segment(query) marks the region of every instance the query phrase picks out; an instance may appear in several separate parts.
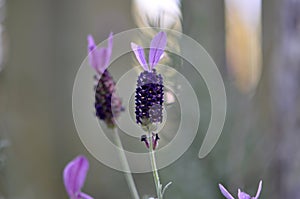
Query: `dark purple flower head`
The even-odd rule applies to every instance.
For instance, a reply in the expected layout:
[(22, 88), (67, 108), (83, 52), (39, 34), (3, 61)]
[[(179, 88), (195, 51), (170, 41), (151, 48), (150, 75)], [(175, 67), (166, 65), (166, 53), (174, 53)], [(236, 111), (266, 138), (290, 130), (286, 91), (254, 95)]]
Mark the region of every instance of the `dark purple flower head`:
[(89, 59), (91, 66), (95, 69), (99, 76), (96, 76), (97, 82), (95, 89), (95, 104), (96, 116), (101, 120), (105, 122), (109, 128), (115, 128), (115, 120), (119, 115), (123, 108), (122, 107), (121, 99), (116, 95), (115, 83), (112, 77), (106, 68), (108, 67), (112, 51), (113, 43), (113, 37), (112, 32), (108, 39), (108, 48), (103, 48), (97, 49), (94, 40), (92, 36), (88, 36)]
[[(257, 199), (259, 198), (262, 187), (262, 181), (260, 181), (258, 189), (255, 197), (252, 197), (246, 193), (241, 191), (242, 190), (238, 189), (238, 199)], [(234, 197), (227, 191), (223, 185), (219, 184), (219, 188), (220, 188), (222, 194), (228, 199), (234, 199)]]
[(163, 79), (161, 75), (157, 73), (154, 68), (158, 63), (162, 57), (166, 46), (167, 40), (166, 33), (160, 31), (152, 40), (150, 45), (149, 58), (149, 65), (146, 61), (143, 48), (131, 42), (132, 51), (133, 50), (137, 59), (141, 65), (145, 69), (139, 76), (137, 82), (136, 94), (135, 98), (136, 110), (136, 122), (145, 126), (155, 123), (161, 123), (162, 121), (163, 92)]
[(83, 187), (89, 167), (89, 163), (87, 159), (83, 156), (79, 156), (67, 164), (64, 170), (63, 174), (64, 184), (67, 192), (70, 198), (71, 199), (93, 199), (93, 197), (81, 192), (81, 188)]

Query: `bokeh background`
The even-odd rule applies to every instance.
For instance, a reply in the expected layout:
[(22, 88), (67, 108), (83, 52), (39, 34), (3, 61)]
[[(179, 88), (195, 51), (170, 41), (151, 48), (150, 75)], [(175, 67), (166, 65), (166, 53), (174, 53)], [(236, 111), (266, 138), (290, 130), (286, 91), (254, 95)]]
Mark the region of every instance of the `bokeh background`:
[[(197, 137), (186, 153), (172, 165), (160, 170), (161, 180), (165, 184), (169, 181), (174, 182), (166, 193), (165, 198), (177, 199), (182, 198), (200, 199), (209, 198), (223, 198), (218, 189), (218, 183), (222, 183), (236, 196), (238, 187), (255, 196), (259, 180), (263, 179), (263, 190), (260, 198), (300, 198), (300, 7), (300, 0), (262, 1), (260, 21), (254, 25), (254, 31), (242, 28), (245, 22), (238, 21), (240, 16), (229, 9), (230, 1), (216, 0), (183, 0), (181, 5), (182, 19), (180, 23), (183, 32), (200, 43), (212, 57), (219, 68), (225, 83), (228, 103), (228, 110), (224, 130), (217, 144), (211, 153), (203, 159), (198, 159), (198, 151), (203, 140), (210, 118), (210, 101), (205, 85), (196, 81), (191, 75), (191, 83), (197, 92), (204, 94), (198, 96), (201, 112), (200, 126)], [(78, 154), (87, 155), (91, 167), (83, 190), (97, 198), (130, 198), (130, 193), (122, 173), (109, 168), (100, 163), (89, 154), (78, 137), (72, 117), (72, 89), (77, 70), (87, 54), (86, 41), (87, 34), (93, 34), (98, 42), (104, 40), (111, 30), (116, 33), (137, 27), (136, 20), (138, 16), (132, 8), (133, 0), (30, 0), (24, 1), (12, 0), (6, 1), (1, 0), (0, 5), (1, 39), (0, 46), (2, 55), (0, 77), (0, 199), (68, 198), (63, 184), (62, 173), (64, 166)], [(134, 175), (140, 195), (155, 195), (152, 173)], [(254, 60), (254, 66), (248, 63)]]

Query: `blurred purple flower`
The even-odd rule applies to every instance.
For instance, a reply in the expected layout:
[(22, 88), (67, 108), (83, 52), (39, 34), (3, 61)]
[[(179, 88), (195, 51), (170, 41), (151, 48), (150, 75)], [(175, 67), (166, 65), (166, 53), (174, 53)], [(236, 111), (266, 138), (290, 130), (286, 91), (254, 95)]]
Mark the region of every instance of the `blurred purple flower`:
[(87, 172), (89, 168), (89, 163), (85, 156), (77, 156), (76, 158), (67, 164), (65, 168), (63, 173), (64, 183), (66, 190), (70, 198), (71, 199), (93, 199), (92, 197), (86, 194), (81, 192), (81, 188), (82, 188), (86, 178)]
[(108, 38), (108, 44), (107, 48), (97, 48), (97, 47), (93, 38), (90, 34), (87, 38), (88, 42), (88, 46), (89, 60), (91, 66), (100, 74), (104, 73), (104, 72), (107, 68), (109, 64), (110, 58), (112, 53), (113, 43), (113, 33), (110, 33), (109, 37)]
[[(259, 184), (259, 186), (255, 197), (252, 197), (246, 193), (241, 191), (242, 190), (238, 189), (238, 199), (257, 199), (259, 198), (262, 187), (262, 181), (260, 181)], [(234, 197), (227, 191), (223, 185), (219, 184), (219, 188), (220, 188), (222, 194), (228, 199), (234, 199)]]
[(89, 54), (88, 57), (91, 65), (95, 70), (99, 74), (95, 76), (97, 81), (95, 88), (95, 105), (96, 115), (99, 119), (104, 121), (108, 128), (115, 128), (115, 120), (120, 114), (123, 109), (121, 100), (116, 94), (115, 83), (112, 77), (107, 69), (109, 65), (110, 59), (112, 53), (113, 43), (113, 33), (110, 33), (108, 40), (108, 48), (97, 48), (93, 38), (90, 34), (88, 37), (88, 50)]

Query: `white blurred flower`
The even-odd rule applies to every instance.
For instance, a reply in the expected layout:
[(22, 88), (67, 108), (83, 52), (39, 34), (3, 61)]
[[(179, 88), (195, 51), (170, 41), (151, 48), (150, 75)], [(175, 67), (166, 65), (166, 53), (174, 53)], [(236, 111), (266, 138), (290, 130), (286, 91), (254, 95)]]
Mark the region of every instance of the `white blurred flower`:
[(182, 16), (180, 6), (180, 0), (133, 0), (133, 15), (135, 20), (138, 27), (154, 27), (174, 29), (180, 31), (181, 31), (181, 18)]

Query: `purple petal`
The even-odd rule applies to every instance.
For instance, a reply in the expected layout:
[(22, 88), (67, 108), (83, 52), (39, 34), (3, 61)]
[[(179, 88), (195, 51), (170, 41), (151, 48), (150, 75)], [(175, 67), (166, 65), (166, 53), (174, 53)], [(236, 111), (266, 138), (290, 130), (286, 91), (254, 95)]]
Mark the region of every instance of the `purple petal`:
[(101, 74), (107, 69), (108, 65), (108, 64), (105, 63), (110, 61), (108, 59), (108, 61), (106, 60), (107, 56), (107, 49), (105, 48), (100, 48), (98, 51), (98, 63), (97, 72), (98, 70)]
[(108, 45), (106, 49), (105, 60), (105, 62), (103, 68), (103, 73), (106, 70), (109, 65), (109, 64), (111, 57), (113, 45), (113, 33), (111, 32), (108, 38)]
[(90, 35), (89, 34), (87, 39), (88, 41), (88, 48), (89, 56), (88, 54), (90, 64), (97, 72), (101, 74), (106, 70), (109, 65), (110, 60), (112, 52), (113, 44), (113, 33), (110, 33), (109, 37), (108, 38), (108, 44), (107, 48), (100, 48), (98, 49), (96, 45), (92, 36)]
[(140, 64), (144, 69), (146, 71), (150, 71), (147, 63), (145, 58), (144, 49), (136, 44), (132, 42), (131, 45), (131, 47), (133, 51), (134, 52), (137, 59)]
[(85, 199), (93, 199), (93, 197), (92, 197), (87, 194), (81, 192), (80, 194), (79, 192), (79, 198), (82, 199), (80, 198)]
[(83, 185), (84, 184), (88, 169), (89, 169), (89, 163), (87, 159), (83, 156), (79, 156), (77, 157), (69, 163), (67, 165), (64, 170), (63, 174), (65, 187), (70, 197), (72, 197), (77, 193), (79, 193)]
[(238, 198), (241, 199), (251, 199), (251, 196), (246, 193), (240, 191), (242, 190), (238, 189)]
[(88, 56), (90, 64), (97, 72), (99, 72), (98, 68), (99, 64), (99, 57), (97, 47), (95, 43), (94, 38), (93, 39), (92, 35), (88, 35), (87, 39), (88, 41)]
[(163, 53), (167, 43), (167, 37), (165, 32), (159, 32), (152, 40), (150, 45), (149, 60), (150, 69), (152, 70), (157, 63), (159, 62), (162, 57)]
[(219, 184), (219, 187), (222, 194), (228, 199), (234, 199), (234, 197), (227, 191), (223, 185)]
[(259, 183), (259, 186), (255, 197), (254, 198), (254, 199), (258, 199), (258, 198), (260, 195), (262, 187), (262, 179)]
[(95, 43), (92, 35), (88, 35), (87, 39), (88, 43), (88, 52), (92, 51), (96, 48), (96, 44)]

